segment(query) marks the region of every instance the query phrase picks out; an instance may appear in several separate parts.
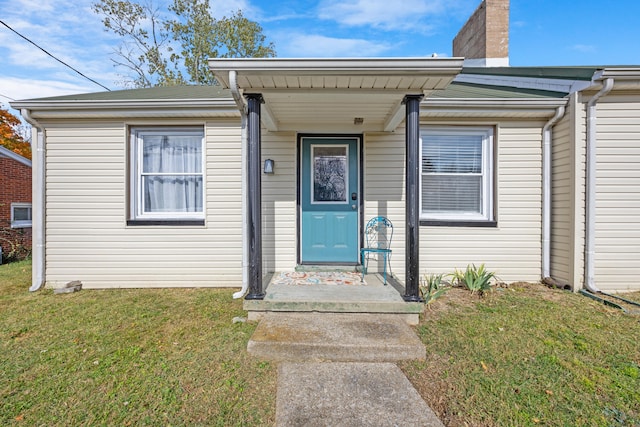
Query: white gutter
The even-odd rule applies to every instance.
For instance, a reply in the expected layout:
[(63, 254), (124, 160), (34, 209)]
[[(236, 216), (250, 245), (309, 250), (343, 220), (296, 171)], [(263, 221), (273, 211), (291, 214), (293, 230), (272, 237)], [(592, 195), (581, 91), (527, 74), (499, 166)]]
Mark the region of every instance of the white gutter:
[(541, 274), (543, 279), (550, 277), (551, 241), (551, 221), (552, 177), (552, 127), (564, 116), (565, 110), (565, 106), (561, 106), (556, 109), (555, 115), (544, 125), (542, 132), (543, 142), (543, 158), (542, 195), (543, 199), (542, 214), (542, 257)]
[(601, 292), (595, 285), (595, 248), (596, 192), (596, 173), (597, 161), (596, 157), (597, 139), (597, 115), (596, 104), (600, 98), (606, 95), (612, 90), (614, 83), (614, 78), (606, 78), (600, 91), (593, 96), (587, 104), (587, 121), (586, 125), (587, 129), (586, 152), (586, 183), (585, 230), (585, 270), (584, 287), (589, 291), (594, 293)]
[(248, 278), (249, 268), (247, 236), (247, 192), (247, 143), (248, 136), (247, 133), (247, 109), (237, 83), (237, 73), (234, 69), (229, 72), (230, 91), (241, 115), (241, 173), (242, 221), (242, 286), (241, 290), (233, 294), (234, 299), (242, 298), (248, 292)]
[(33, 166), (32, 171), (32, 284), (28, 291), (32, 292), (37, 291), (43, 287), (45, 283), (45, 182), (45, 158), (46, 154), (45, 147), (46, 132), (44, 127), (32, 118), (28, 109), (21, 109), (21, 114), (27, 122), (31, 124), (36, 130), (37, 135), (35, 143), (35, 151), (32, 144), (32, 162)]

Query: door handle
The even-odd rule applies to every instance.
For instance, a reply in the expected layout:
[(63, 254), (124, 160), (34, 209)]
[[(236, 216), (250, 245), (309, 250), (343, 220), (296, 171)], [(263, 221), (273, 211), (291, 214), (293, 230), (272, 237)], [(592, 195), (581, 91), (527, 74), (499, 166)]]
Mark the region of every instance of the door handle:
[(352, 204), (351, 206), (352, 210), (356, 210), (357, 209), (357, 205), (356, 204)]
[(351, 200), (357, 200), (357, 194), (358, 193), (355, 192), (351, 193)]

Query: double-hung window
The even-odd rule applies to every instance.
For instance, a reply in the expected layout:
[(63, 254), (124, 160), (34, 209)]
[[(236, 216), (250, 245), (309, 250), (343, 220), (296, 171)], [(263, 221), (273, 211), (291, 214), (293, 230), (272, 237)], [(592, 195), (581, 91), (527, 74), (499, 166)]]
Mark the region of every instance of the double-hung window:
[(146, 128), (131, 128), (131, 187), (131, 216), (133, 220), (204, 220), (203, 200), (204, 196), (203, 155), (204, 133), (202, 128), (186, 127)]
[(31, 203), (11, 203), (11, 228), (26, 228), (32, 226), (32, 207)]
[(493, 213), (493, 127), (436, 127), (423, 130), (421, 137), (421, 219), (428, 221), (459, 222), (494, 222)]

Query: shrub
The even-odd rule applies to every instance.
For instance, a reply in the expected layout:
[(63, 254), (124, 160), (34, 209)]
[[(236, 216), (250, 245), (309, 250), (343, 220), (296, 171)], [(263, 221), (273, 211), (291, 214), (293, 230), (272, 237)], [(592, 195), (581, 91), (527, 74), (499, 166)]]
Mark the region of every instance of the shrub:
[(485, 291), (490, 290), (490, 280), (495, 277), (495, 272), (491, 272), (486, 269), (484, 264), (481, 264), (480, 267), (476, 267), (475, 264), (468, 265), (464, 272), (456, 269), (454, 273), (452, 274), (454, 282), (458, 285), (466, 288), (473, 293), (477, 292), (482, 295)]
[(31, 254), (31, 249), (25, 241), (26, 237), (23, 230), (19, 229), (14, 229), (2, 227), (0, 230), (0, 244), (3, 248), (1, 262), (4, 263), (23, 260), (28, 258)]

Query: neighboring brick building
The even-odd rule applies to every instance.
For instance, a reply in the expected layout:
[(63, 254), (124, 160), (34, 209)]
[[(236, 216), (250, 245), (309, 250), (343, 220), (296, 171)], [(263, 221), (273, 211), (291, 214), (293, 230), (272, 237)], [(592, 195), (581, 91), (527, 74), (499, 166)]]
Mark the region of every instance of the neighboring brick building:
[(0, 245), (2, 249), (2, 261), (26, 255), (31, 249), (31, 240), (32, 236), (31, 227), (32, 211), (31, 207), (32, 195), (31, 189), (32, 183), (32, 172), (31, 161), (5, 148), (0, 146)]

